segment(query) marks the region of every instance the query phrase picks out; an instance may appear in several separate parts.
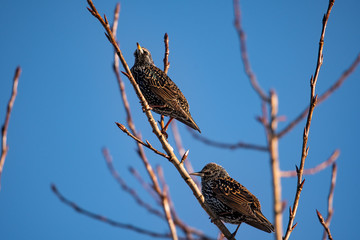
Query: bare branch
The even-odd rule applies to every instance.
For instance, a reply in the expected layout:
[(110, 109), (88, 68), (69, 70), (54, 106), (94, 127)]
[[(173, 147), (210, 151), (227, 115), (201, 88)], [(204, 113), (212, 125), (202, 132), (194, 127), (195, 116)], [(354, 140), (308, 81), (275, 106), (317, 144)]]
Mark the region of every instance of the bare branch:
[(10, 99), (8, 103), (6, 115), (4, 124), (2, 128), (2, 147), (0, 161), (0, 189), (1, 187), (1, 178), (6, 156), (9, 149), (8, 145), (7, 144), (7, 132), (11, 113), (14, 103), (17, 93), (17, 91), (18, 81), (21, 73), (21, 69), (19, 65), (15, 70), (15, 74), (13, 80), (13, 84), (12, 93)]
[[(303, 174), (304, 175), (312, 175), (317, 173), (323, 170), (334, 163), (337, 159), (339, 157), (340, 151), (339, 149), (335, 150), (329, 158), (325, 161), (312, 168), (308, 169), (304, 169)], [(297, 172), (295, 171), (281, 171), (281, 177), (295, 177), (297, 176)]]
[[(331, 180), (331, 184), (329, 193), (328, 198), (328, 213), (327, 218), (325, 222), (326, 226), (330, 227), (330, 223), (333, 215), (334, 210), (333, 209), (333, 200), (334, 192), (336, 181), (337, 171), (337, 167), (336, 163), (333, 163)], [(326, 228), (323, 235), (323, 240), (325, 240), (328, 233), (327, 234)]]
[(331, 240), (333, 240), (329, 227), (327, 226), (321, 214), (318, 210), (316, 210), (318, 218), (320, 222), (324, 228), (328, 235), (328, 239)]
[(158, 216), (162, 218), (165, 218), (164, 214), (162, 214), (159, 210), (155, 209), (147, 203), (142, 200), (138, 195), (135, 190), (129, 187), (126, 183), (120, 176), (118, 172), (114, 169), (112, 158), (107, 148), (103, 148), (102, 152), (106, 161), (107, 166), (110, 172), (114, 178), (118, 183), (123, 190), (131, 195), (138, 204), (143, 207), (151, 213)]
[[(141, 175), (135, 168), (131, 167), (129, 167), (129, 169), (130, 173), (134, 176), (145, 190), (157, 201), (159, 205), (161, 205), (160, 198), (160, 197), (155, 191), (153, 187), (143, 179)], [(157, 177), (156, 180), (157, 182)]]
[(233, 143), (228, 143), (218, 142), (207, 138), (201, 135), (200, 135), (189, 129), (190, 132), (194, 138), (208, 145), (220, 148), (223, 148), (233, 150), (241, 148), (244, 149), (254, 150), (267, 152), (268, 150), (268, 148), (264, 146), (247, 143), (241, 142), (236, 143), (232, 144)]
[[(276, 239), (281, 240), (283, 232), (282, 221), (283, 204), (281, 198), (281, 179), (279, 158), (278, 147), (278, 139), (275, 133), (277, 128), (278, 120), (277, 122), (278, 106), (278, 98), (276, 93), (272, 90), (270, 93), (270, 120), (269, 124), (264, 124), (265, 129), (266, 129), (270, 154), (270, 161), (272, 173), (273, 195), (273, 203), (274, 207), (273, 207), (275, 222), (275, 229)], [(265, 115), (266, 111), (267, 110), (263, 110)]]
[(168, 35), (166, 32), (164, 36), (165, 50), (165, 54), (163, 62), (164, 62), (164, 71), (167, 75), (168, 70), (170, 66), (170, 64), (168, 60), (169, 52), (169, 40)]
[[(179, 153), (182, 158), (180, 164), (185, 163), (185, 166), (189, 173), (190, 172), (194, 172), (191, 162), (187, 157), (189, 153), (189, 150), (185, 151), (185, 149), (183, 146), (181, 136), (178, 129), (176, 121), (172, 121), (171, 126), (172, 131), (177, 149)], [(200, 188), (200, 183), (198, 179), (199, 178), (193, 177), (194, 182), (197, 184), (198, 188)]]
[[(336, 82), (326, 90), (323, 94), (318, 97), (317, 105), (318, 105), (323, 102), (337, 90), (342, 84), (355, 70), (359, 64), (360, 62), (360, 54), (358, 54), (357, 58), (356, 58), (348, 69), (344, 71), (344, 72)], [(278, 138), (282, 137), (293, 129), (302, 119), (306, 117), (309, 109), (309, 107), (307, 107), (291, 122), (282, 130), (278, 133)]]
[(171, 212), (170, 207), (169, 193), (168, 186), (166, 183), (163, 172), (162, 168), (159, 165), (157, 169), (159, 177), (163, 190), (161, 197), (162, 195), (162, 203), (164, 207), (164, 210), (167, 222), (168, 222), (169, 228), (171, 232), (173, 240), (174, 239), (178, 239), (174, 222)]
[(239, 4), (239, 0), (234, 0), (233, 3), (235, 19), (234, 24), (240, 39), (240, 47), (241, 55), (244, 66), (245, 71), (250, 81), (251, 85), (256, 92), (262, 100), (266, 102), (270, 102), (270, 98), (265, 93), (259, 85), (256, 77), (251, 68), (251, 66), (248, 57), (246, 43), (246, 36), (241, 24), (241, 12)]
[(116, 122), (116, 125), (125, 133), (139, 143), (146, 147), (150, 149), (157, 154), (167, 159), (169, 159), (171, 158), (167, 155), (161, 152), (153, 147), (152, 146), (147, 140), (146, 142), (148, 143), (145, 143), (140, 139), (135, 136), (127, 130), (125, 126), (121, 124)]
[(226, 227), (220, 220), (206, 204), (203, 196), (194, 181), (190, 177), (188, 173), (176, 156), (173, 151), (173, 149), (167, 141), (166, 138), (159, 128), (151, 113), (150, 108), (140, 89), (131, 73), (130, 69), (126, 62), (114, 37), (110, 29), (109, 24), (106, 23), (96, 9), (92, 1), (91, 0), (87, 0), (90, 7), (88, 9), (92, 15), (98, 19), (105, 29), (109, 40), (114, 47), (126, 72), (133, 87), (141, 103), (146, 115), (155, 135), (157, 136), (168, 156), (170, 157), (169, 161), (174, 165), (185, 182), (192, 190), (194, 195), (197, 199), (199, 203), (202, 207), (208, 214), (215, 225), (229, 238), (233, 237), (230, 232)]
[(293, 222), (297, 212), (300, 196), (302, 189), (304, 181), (302, 178), (303, 176), (303, 172), (306, 158), (308, 154), (308, 149), (309, 149), (307, 145), (309, 132), (313, 113), (315, 107), (317, 102), (317, 96), (315, 96), (315, 90), (318, 77), (319, 73), (323, 60), (323, 53), (322, 55), (323, 50), (325, 31), (329, 16), (332, 8), (334, 4), (334, 0), (330, 0), (328, 7), (327, 12), (324, 16), (323, 21), (323, 25), (320, 39), (319, 44), (317, 63), (314, 76), (311, 77), (310, 84), (311, 90), (309, 110), (307, 120), (304, 131), (303, 136), (302, 154), (300, 163), (300, 167), (298, 171), (297, 189), (294, 200), (292, 211), (289, 216), (289, 220), (286, 233), (284, 239), (285, 240), (289, 239), (290, 235), (292, 231)]
[(171, 234), (166, 234), (158, 233), (141, 228), (134, 226), (133, 225), (119, 222), (98, 214), (96, 214), (85, 209), (77, 205), (76, 203), (69, 200), (62, 195), (54, 184), (53, 185), (52, 183), (51, 188), (54, 194), (58, 197), (61, 202), (67, 205), (72, 208), (77, 212), (99, 221), (106, 223), (115, 227), (117, 227), (130, 230), (138, 233), (150, 236), (160, 238), (171, 238)]

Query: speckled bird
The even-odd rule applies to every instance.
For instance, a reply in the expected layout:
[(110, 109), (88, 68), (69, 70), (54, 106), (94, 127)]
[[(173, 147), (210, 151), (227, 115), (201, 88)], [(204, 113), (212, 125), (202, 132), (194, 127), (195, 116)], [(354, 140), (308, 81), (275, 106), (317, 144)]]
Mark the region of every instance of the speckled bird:
[(265, 217), (262, 213), (259, 200), (243, 186), (235, 180), (231, 178), (223, 167), (214, 163), (209, 163), (200, 172), (190, 173), (192, 175), (196, 175), (201, 177), (202, 193), (204, 196), (205, 200), (210, 207), (222, 221), (233, 224), (238, 224), (237, 230), (232, 234), (235, 235), (241, 223), (243, 222), (266, 232), (270, 233), (274, 231), (274, 227)]
[(135, 60), (134, 66), (130, 69), (144, 96), (152, 110), (157, 113), (163, 115), (171, 117), (165, 127), (165, 131), (170, 122), (174, 118), (194, 129), (201, 132), (199, 128), (193, 119), (189, 111), (189, 105), (186, 99), (180, 90), (172, 80), (162, 70), (155, 66), (150, 51), (142, 47), (137, 42), (137, 50), (134, 52)]

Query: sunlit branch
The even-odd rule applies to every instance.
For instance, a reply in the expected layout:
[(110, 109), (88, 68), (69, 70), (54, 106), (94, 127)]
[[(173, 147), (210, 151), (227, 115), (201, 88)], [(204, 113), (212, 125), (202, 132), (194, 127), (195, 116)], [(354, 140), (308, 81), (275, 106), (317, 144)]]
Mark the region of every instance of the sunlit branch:
[(310, 81), (310, 85), (311, 89), (309, 110), (307, 119), (303, 134), (303, 139), (302, 152), (300, 164), (300, 168), (297, 167), (298, 178), (297, 181), (297, 188), (294, 200), (293, 207), (290, 207), (289, 221), (287, 227), (286, 233), (283, 240), (289, 239), (291, 233), (294, 228), (293, 223), (297, 212), (300, 196), (303, 186), (305, 180), (303, 180), (303, 172), (306, 158), (308, 154), (309, 148), (307, 145), (310, 128), (313, 112), (315, 108), (317, 101), (317, 97), (315, 93), (316, 84), (318, 79), (319, 73), (323, 60), (323, 53), (322, 55), (323, 50), (325, 31), (330, 14), (332, 8), (334, 4), (334, 0), (330, 0), (327, 11), (323, 18), (323, 25), (319, 45), (317, 63), (314, 76), (311, 77)]
[(20, 66), (15, 70), (15, 74), (13, 80), (13, 84), (12, 93), (10, 99), (8, 103), (6, 115), (4, 124), (2, 128), (2, 147), (0, 161), (0, 189), (1, 187), (1, 178), (5, 161), (6, 156), (9, 149), (9, 147), (7, 144), (7, 132), (11, 113), (15, 100), (17, 94), (17, 90), (18, 82), (21, 72), (21, 70)]

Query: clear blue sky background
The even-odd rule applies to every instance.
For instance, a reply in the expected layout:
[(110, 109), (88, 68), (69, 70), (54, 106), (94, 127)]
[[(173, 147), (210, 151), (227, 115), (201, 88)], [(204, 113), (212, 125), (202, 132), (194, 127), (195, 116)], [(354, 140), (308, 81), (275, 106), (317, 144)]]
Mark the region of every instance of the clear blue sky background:
[[(14, 71), (18, 64), (23, 68), (8, 134), (9, 151), (5, 164), (0, 195), (0, 239), (150, 239), (130, 231), (113, 227), (78, 214), (60, 202), (50, 190), (50, 184), (55, 183), (63, 194), (86, 209), (120, 221), (163, 233), (168, 231), (167, 224), (138, 206), (129, 195), (123, 192), (108, 172), (101, 151), (104, 146), (109, 147), (120, 175), (150, 204), (155, 204), (129, 172), (128, 167), (133, 166), (148, 180), (145, 170), (135, 151), (135, 143), (116, 127), (115, 121), (125, 123), (125, 115), (112, 67), (113, 49), (105, 37), (101, 25), (86, 11), (87, 1), (46, 1), (2, 0), (0, 11), (0, 119), (2, 124), (11, 90)], [(204, 136), (229, 143), (241, 141), (266, 145), (263, 127), (254, 118), (261, 113), (260, 102), (244, 73), (240, 56), (238, 36), (233, 26), (233, 12), (232, 1), (122, 1), (118, 34), (120, 44), (126, 60), (132, 66), (136, 41), (151, 51), (155, 62), (161, 69), (164, 51), (163, 36), (166, 31), (170, 37), (170, 76), (182, 90), (191, 105), (191, 111)], [(241, 1), (243, 25), (247, 35), (249, 57), (260, 84), (266, 90), (275, 89), (279, 96), (279, 114), (287, 116), (287, 122), (279, 124), (279, 130), (309, 104), (309, 80), (315, 69), (322, 18), (328, 4), (327, 0), (306, 1)], [(335, 212), (330, 226), (335, 239), (354, 239), (357, 235), (360, 191), (358, 185), (359, 111), (360, 71), (358, 68), (342, 86), (324, 103), (315, 109), (309, 140), (310, 151), (305, 167), (312, 167), (327, 159), (336, 148), (342, 150), (338, 162), (338, 176), (334, 201)], [(197, 171), (209, 162), (216, 162), (224, 166), (231, 175), (256, 195), (261, 202), (264, 215), (273, 222), (271, 181), (268, 154), (247, 150), (232, 151), (213, 148), (194, 140), (182, 124), (178, 124), (186, 150), (190, 149), (189, 157)], [(360, 34), (358, 27), (360, 23), (360, 2), (355, 0), (343, 1), (338, 0), (333, 8), (325, 37), (324, 60), (317, 87), (317, 93), (323, 93), (353, 61), (359, 52)], [(331, 172), (330, 168), (312, 176), (307, 176), (296, 220), (298, 224), (291, 239), (321, 239), (323, 229), (316, 216), (315, 209), (326, 215), (327, 201)], [(147, 150), (151, 164), (163, 167), (178, 214), (187, 223), (215, 237), (218, 232), (171, 164)], [(303, 122), (279, 142), (281, 169), (291, 171), (300, 160)], [(151, 130), (128, 80), (124, 79), (136, 126), (155, 147), (161, 148)], [(238, 233), (238, 239), (273, 239), (271, 235), (243, 224)], [(296, 185), (296, 179), (283, 179), (283, 199), (292, 204)], [(112, 21), (116, 1), (95, 1), (96, 7)], [(170, 132), (169, 142), (173, 144), (173, 138)], [(283, 221), (287, 223), (287, 209)], [(236, 227), (229, 224), (231, 231)]]

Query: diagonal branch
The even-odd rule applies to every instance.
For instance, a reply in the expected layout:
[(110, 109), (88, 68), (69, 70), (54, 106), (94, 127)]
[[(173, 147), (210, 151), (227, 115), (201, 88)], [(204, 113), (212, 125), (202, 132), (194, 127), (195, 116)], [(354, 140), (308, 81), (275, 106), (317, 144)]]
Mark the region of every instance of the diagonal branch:
[(205, 144), (215, 147), (228, 149), (232, 150), (239, 149), (239, 148), (253, 150), (267, 152), (268, 150), (269, 149), (265, 146), (258, 145), (249, 143), (242, 142), (234, 143), (226, 143), (215, 141), (198, 134), (193, 131), (189, 131), (195, 139), (196, 139), (204, 143)]
[(114, 46), (116, 52), (119, 57), (121, 62), (138, 97), (139, 98), (146, 115), (155, 135), (156, 135), (170, 159), (169, 160), (176, 168), (186, 184), (189, 186), (199, 203), (202, 207), (209, 215), (214, 224), (223, 232), (226, 237), (234, 239), (229, 231), (226, 227), (207, 205), (203, 196), (194, 181), (190, 177), (190, 176), (184, 167), (180, 162), (174, 153), (173, 149), (167, 141), (165, 136), (161, 132), (158, 126), (151, 113), (150, 108), (139, 88), (122, 54), (118, 45), (115, 40), (106, 17), (102, 18), (96, 9), (92, 1), (91, 0), (87, 0), (90, 7), (88, 10), (94, 17), (98, 19), (106, 31), (106, 35), (111, 44)]
[[(317, 105), (325, 101), (328, 97), (332, 95), (332, 93), (336, 91), (343, 83), (355, 70), (359, 64), (360, 62), (360, 55), (359, 53), (356, 59), (355, 59), (349, 68), (344, 71), (344, 72), (336, 82), (326, 90), (319, 98), (318, 96)], [(308, 107), (302, 111), (299, 115), (282, 130), (277, 134), (279, 139), (280, 138), (282, 137), (286, 134), (292, 130), (302, 119), (306, 117), (309, 109), (309, 107)]]
[(246, 44), (246, 36), (241, 24), (241, 12), (239, 4), (239, 0), (235, 0), (233, 1), (234, 13), (235, 17), (234, 24), (240, 40), (240, 47), (241, 55), (244, 66), (245, 71), (250, 81), (252, 87), (262, 100), (269, 103), (271, 99), (267, 96), (258, 83), (256, 76), (253, 72), (249, 61), (248, 56)]
[[(306, 175), (312, 175), (317, 173), (323, 170), (335, 162), (339, 156), (340, 152), (340, 150), (336, 149), (329, 158), (325, 161), (312, 168), (308, 169), (304, 169), (303, 174)], [(297, 172), (295, 171), (281, 171), (281, 177), (295, 177), (297, 176)]]
[[(334, 210), (333, 209), (333, 203), (334, 191), (336, 182), (337, 172), (337, 167), (336, 163), (334, 163), (332, 169), (331, 184), (329, 193), (328, 198), (328, 213), (327, 218), (325, 222), (326, 226), (330, 227), (330, 223), (333, 215)], [(328, 233), (326, 229), (325, 230), (323, 236), (323, 240), (326, 240), (326, 236)]]
[[(186, 152), (183, 146), (181, 137), (177, 126), (176, 121), (172, 121), (171, 126), (172, 131), (174, 138), (176, 146), (180, 155), (186, 158), (184, 161), (182, 160), (185, 164), (186, 168), (189, 172), (194, 172), (194, 170), (190, 161), (190, 160), (187, 159), (188, 149)], [(199, 188), (200, 188), (200, 183), (198, 179), (198, 178), (193, 177), (195, 178), (193, 179)], [(191, 132), (193, 132), (192, 130)]]
[(141, 139), (140, 139), (135, 136), (128, 130), (127, 130), (125, 126), (121, 124), (116, 122), (116, 125), (125, 133), (132, 138), (137, 142), (142, 145), (148, 148), (157, 154), (167, 159), (171, 158), (167, 155), (154, 148), (147, 140), (145, 144)]
[(112, 158), (107, 148), (103, 148), (102, 152), (103, 152), (104, 157), (108, 168), (114, 178), (123, 190), (131, 195), (138, 204), (143, 207), (151, 213), (158, 216), (162, 218), (164, 218), (164, 214), (157, 210), (147, 203), (143, 201), (135, 191), (135, 190), (129, 187), (126, 183), (120, 176), (119, 174), (114, 167)]
[(11, 113), (14, 103), (17, 94), (17, 90), (18, 82), (21, 72), (21, 70), (20, 66), (16, 68), (15, 74), (13, 80), (13, 84), (12, 93), (10, 99), (8, 103), (6, 115), (4, 124), (2, 128), (2, 147), (0, 161), (0, 188), (1, 186), (1, 178), (6, 156), (9, 148), (7, 144), (7, 132)]
[(319, 73), (323, 60), (323, 53), (322, 55), (323, 50), (325, 31), (330, 14), (332, 8), (334, 4), (334, 0), (330, 0), (327, 11), (323, 18), (323, 25), (319, 45), (317, 63), (314, 76), (311, 77), (310, 84), (311, 89), (309, 110), (306, 124), (304, 130), (303, 135), (302, 156), (301, 154), (300, 168), (297, 168), (298, 177), (297, 182), (297, 188), (292, 209), (290, 208), (289, 220), (286, 233), (284, 239), (285, 240), (289, 239), (291, 233), (294, 228), (293, 224), (297, 211), (301, 192), (305, 180), (302, 179), (305, 162), (306, 158), (308, 154), (309, 147), (307, 145), (310, 128), (313, 112), (315, 108), (317, 100), (317, 96), (315, 94), (316, 83), (317, 83)]
[(328, 238), (329, 240), (333, 240), (329, 227), (327, 226), (321, 214), (318, 210), (316, 210), (318, 218), (320, 222), (324, 228), (328, 236)]
[(54, 194), (58, 197), (61, 202), (69, 206), (79, 213), (87, 216), (94, 219), (108, 224), (117, 227), (134, 231), (135, 232), (153, 237), (162, 238), (172, 238), (170, 234), (166, 234), (158, 233), (141, 228), (132, 225), (119, 222), (98, 214), (96, 214), (85, 209), (77, 205), (76, 203), (69, 200), (62, 195), (54, 184), (53, 185), (52, 183), (51, 188)]

